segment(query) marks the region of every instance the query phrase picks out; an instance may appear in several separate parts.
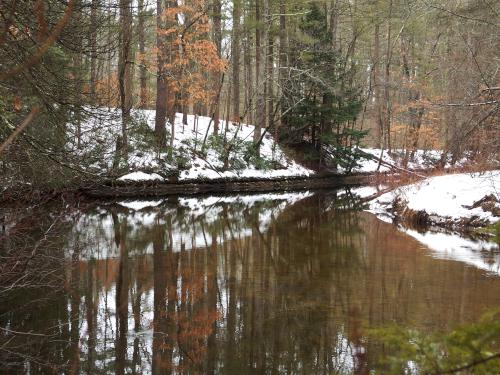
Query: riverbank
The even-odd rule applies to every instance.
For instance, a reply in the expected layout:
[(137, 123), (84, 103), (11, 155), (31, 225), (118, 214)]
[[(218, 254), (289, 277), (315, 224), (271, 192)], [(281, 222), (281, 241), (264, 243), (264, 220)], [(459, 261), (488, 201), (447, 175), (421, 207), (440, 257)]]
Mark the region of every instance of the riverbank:
[(258, 152), (255, 147), (254, 138), (255, 129), (254, 125), (220, 121), (218, 133), (214, 134), (212, 119), (208, 117), (188, 115), (186, 120), (180, 113), (175, 116), (175, 134), (167, 134), (168, 144), (159, 151), (154, 140), (154, 110), (133, 110), (126, 153), (120, 152), (119, 142), (122, 130), (120, 112), (115, 109), (100, 108), (87, 111), (79, 129), (73, 124), (67, 124), (73, 134), (80, 134), (79, 139), (68, 138), (64, 166), (60, 166), (67, 174), (61, 172), (44, 174), (35, 179), (9, 176), (0, 177), (0, 202), (24, 202), (29, 203), (53, 199), (62, 196), (68, 199), (86, 196), (97, 198), (126, 197), (144, 197), (183, 194), (269, 192), (308, 189), (334, 188), (343, 185), (367, 184), (374, 180), (379, 183), (386, 179), (400, 180), (402, 176), (414, 176), (418, 178), (439, 165), (447, 170), (467, 165), (467, 159), (457, 161), (452, 164), (448, 157), (442, 164), (442, 152), (437, 150), (417, 150), (409, 155), (402, 150), (392, 150), (391, 154), (384, 150), (353, 147), (353, 153), (358, 155), (347, 164), (325, 167), (321, 172), (311, 169), (313, 163), (307, 157), (276, 142), (272, 136), (264, 131), (259, 141)]
[(496, 225), (500, 219), (500, 169), (478, 173), (461, 173), (430, 177), (417, 182), (401, 186), (376, 198), (370, 203), (369, 210), (382, 219), (405, 224), (414, 227), (436, 227), (459, 231), (470, 231), (474, 229)]

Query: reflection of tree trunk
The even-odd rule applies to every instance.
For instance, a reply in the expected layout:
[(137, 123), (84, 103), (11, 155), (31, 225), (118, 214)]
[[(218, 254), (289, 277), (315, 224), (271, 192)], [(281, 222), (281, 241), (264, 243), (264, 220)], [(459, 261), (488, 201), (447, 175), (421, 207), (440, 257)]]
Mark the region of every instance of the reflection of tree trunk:
[(113, 222), (114, 238), (116, 246), (119, 247), (121, 241), (120, 224), (118, 216), (116, 212), (117, 211), (112, 210), (111, 213)]
[[(227, 332), (226, 353), (225, 357), (228, 363), (234, 363), (235, 336), (237, 298), (235, 270), (236, 272), (236, 258), (235, 249), (231, 249), (229, 252), (229, 274), (227, 296), (228, 301), (227, 314)], [(228, 243), (224, 242), (224, 248), (227, 249), (227, 244)], [(226, 256), (228, 253), (226, 250), (225, 252)]]
[(120, 255), (118, 277), (116, 287), (116, 349), (116, 360), (115, 371), (116, 375), (125, 373), (125, 369), (127, 346), (128, 316), (128, 302), (129, 284), (128, 253), (126, 241), (127, 219), (124, 219), (120, 226), (121, 230), (120, 247)]
[(93, 373), (95, 365), (96, 355), (97, 327), (98, 300), (97, 291), (95, 284), (96, 275), (95, 274), (95, 260), (91, 260), (88, 264), (87, 273), (87, 282), (86, 311), (87, 315), (88, 337), (88, 346), (87, 371), (89, 374)]
[(171, 370), (171, 363), (167, 362), (165, 350), (166, 340), (167, 325), (166, 312), (166, 295), (167, 281), (166, 283), (167, 271), (165, 266), (164, 249), (164, 234), (160, 225), (154, 227), (153, 239), (154, 261), (154, 296), (153, 345), (152, 351), (153, 355), (152, 362), (152, 371), (153, 375), (165, 373), (164, 369)]
[(169, 366), (166, 370), (171, 373), (173, 369), (173, 356), (176, 339), (177, 323), (176, 311), (177, 297), (177, 255), (173, 252), (172, 245), (172, 230), (171, 219), (170, 216), (167, 224), (169, 233), (169, 245), (167, 251), (167, 271), (166, 273), (168, 277), (167, 280), (167, 302), (166, 333), (166, 356)]
[(79, 331), (80, 321), (79, 317), (80, 313), (80, 269), (79, 267), (80, 255), (78, 246), (76, 246), (72, 257), (71, 280), (70, 307), (71, 305), (70, 324), (71, 322), (69, 357), (70, 365), (69, 374), (78, 374), (80, 371), (80, 350), (79, 345), (80, 333)]
[[(146, 271), (144, 265), (144, 258), (142, 257), (137, 260), (138, 264), (136, 274), (136, 288), (132, 310), (134, 318), (134, 332), (136, 333), (140, 332), (141, 328), (141, 299), (142, 295), (143, 283)], [(139, 351), (139, 345), (140, 341), (137, 336), (134, 340), (133, 356), (132, 363), (132, 374), (137, 374), (136, 370), (139, 365), (140, 367), (141, 359), (141, 354)]]
[[(212, 242), (209, 254), (207, 276), (208, 299), (207, 304), (208, 304), (207, 313), (210, 314), (217, 311), (217, 296), (218, 292), (217, 279), (217, 237), (216, 233), (212, 233)], [(216, 356), (217, 356), (216, 339), (217, 321), (215, 318), (211, 327), (211, 331), (208, 337), (207, 344), (208, 355), (207, 362), (207, 374), (215, 374)]]

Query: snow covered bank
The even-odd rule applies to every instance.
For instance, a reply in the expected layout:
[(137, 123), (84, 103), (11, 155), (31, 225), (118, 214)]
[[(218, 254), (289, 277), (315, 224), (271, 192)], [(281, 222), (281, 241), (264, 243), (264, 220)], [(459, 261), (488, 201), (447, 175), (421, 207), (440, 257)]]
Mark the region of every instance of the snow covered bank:
[(380, 216), (391, 219), (398, 218), (403, 220), (407, 217), (412, 217), (432, 225), (461, 228), (473, 226), (484, 226), (498, 222), (500, 213), (500, 170), (482, 173), (466, 174), (457, 174), (432, 177), (411, 185), (400, 187), (375, 199), (370, 205), (370, 211)]
[[(155, 118), (155, 110), (134, 110), (132, 114), (134, 119), (129, 131), (129, 148), (127, 169), (131, 172), (118, 179), (124, 181), (139, 181), (164, 180), (172, 176), (177, 180), (198, 180), (252, 178), (267, 179), (289, 177), (309, 176), (315, 172), (302, 166), (287, 156), (282, 148), (274, 142), (273, 138), (267, 133), (263, 138), (257, 155), (252, 147), (255, 127), (251, 125), (220, 121), (218, 136), (213, 135), (213, 121), (208, 117), (188, 115), (186, 125), (182, 121), (182, 114), (178, 113), (175, 118), (173, 148), (168, 146), (160, 152), (155, 148), (153, 134)], [(79, 149), (75, 140), (67, 146), (73, 152), (82, 160), (88, 161), (89, 169), (103, 175), (108, 174), (116, 164), (115, 156), (116, 140), (121, 136), (121, 120), (119, 111), (103, 109), (89, 115), (86, 121), (81, 124), (82, 134)], [(167, 123), (167, 140), (169, 140), (171, 127)], [(120, 167), (125, 167), (122, 160)]]
[[(435, 168), (441, 161), (443, 151), (439, 150), (417, 150), (409, 157), (406, 166), (404, 162), (406, 151), (397, 149), (393, 150), (389, 153), (385, 150), (373, 148), (361, 148), (358, 149), (360, 153), (366, 156), (358, 162), (358, 166), (354, 167), (351, 172), (360, 173), (385, 173), (393, 170), (392, 166), (409, 170), (423, 170)], [(468, 160), (465, 158), (452, 164), (449, 156), (444, 164), (444, 168), (459, 167), (467, 165)], [(342, 172), (344, 171), (341, 167), (338, 171)]]
[[(183, 115), (176, 113), (172, 146), (170, 149), (170, 138), (171, 126), (167, 124), (167, 146), (162, 150), (157, 150), (153, 133), (155, 120), (155, 110), (132, 110), (133, 120), (128, 130), (128, 164), (116, 157), (117, 143), (122, 131), (120, 110), (103, 108), (98, 110), (88, 109), (87, 118), (81, 124), (81, 132), (77, 132), (75, 124), (68, 124), (68, 128), (74, 130), (75, 137), (69, 141), (67, 148), (79, 160), (85, 160), (86, 168), (92, 173), (106, 176), (117, 170), (123, 171), (119, 180), (128, 182), (147, 181), (161, 181), (173, 179), (180, 181), (192, 180), (237, 179), (274, 179), (312, 176), (315, 172), (301, 165), (288, 156), (283, 148), (277, 144), (269, 133), (264, 135), (257, 154), (253, 146), (255, 126), (251, 125), (220, 121), (218, 136), (213, 135), (214, 122), (208, 117), (187, 115), (187, 124), (183, 124)], [(350, 172), (359, 173), (389, 172), (392, 166), (401, 166), (405, 154), (401, 151), (395, 150), (389, 154), (378, 149), (360, 148), (360, 153), (365, 156)], [(405, 167), (409, 169), (423, 169), (435, 167), (441, 157), (441, 151), (417, 150)], [(339, 168), (337, 172), (343, 174), (348, 171)], [(382, 153), (382, 162), (379, 167), (379, 158)], [(76, 134), (81, 134), (79, 143)]]

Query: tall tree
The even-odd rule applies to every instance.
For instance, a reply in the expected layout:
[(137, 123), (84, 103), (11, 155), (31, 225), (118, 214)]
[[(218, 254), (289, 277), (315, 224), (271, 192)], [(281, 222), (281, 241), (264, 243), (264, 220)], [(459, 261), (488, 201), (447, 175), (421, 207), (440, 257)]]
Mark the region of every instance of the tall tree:
[(147, 74), (146, 60), (145, 55), (146, 51), (145, 32), (146, 34), (145, 25), (146, 10), (144, 0), (138, 0), (138, 18), (137, 29), (139, 49), (139, 64), (140, 93), (139, 108), (146, 108), (148, 101)]
[(241, 49), (240, 39), (241, 35), (240, 25), (241, 21), (241, 0), (233, 0), (233, 12), (232, 17), (233, 27), (231, 44), (232, 48), (232, 80), (233, 96), (232, 100), (233, 104), (233, 121), (240, 121), (240, 71)]
[(164, 0), (157, 0), (156, 13), (156, 40), (157, 62), (157, 75), (155, 123), (155, 134), (158, 147), (165, 147), (166, 137), (167, 97), (167, 77), (166, 66), (167, 62), (166, 57), (166, 38), (163, 32), (165, 26), (163, 20), (164, 4)]
[[(287, 12), (286, 4), (286, 0), (279, 0), (279, 14), (280, 12), (279, 21), (280, 25), (279, 38), (279, 75), (278, 73), (280, 91), (279, 95), (280, 99), (279, 102), (281, 115), (283, 112), (284, 103), (283, 99), (286, 91), (286, 77), (287, 57), (288, 53), (287, 40), (287, 33), (286, 10)], [(279, 122), (275, 125), (275, 140), (279, 141), (280, 136), (279, 129), (281, 126), (282, 118), (280, 114)]]
[[(213, 0), (213, 28), (214, 40), (217, 51), (217, 54), (220, 59), (222, 58), (222, 7), (221, 0)], [(220, 117), (220, 96), (222, 88), (222, 76), (220, 72), (216, 72), (214, 75), (214, 84), (216, 95), (214, 102), (214, 112), (213, 116), (214, 126), (214, 134), (218, 134), (219, 129)]]
[(256, 112), (255, 121), (256, 119), (254, 134), (254, 143), (259, 141), (261, 134), (261, 130), (264, 126), (266, 113), (265, 110), (265, 104), (263, 92), (261, 86), (262, 67), (261, 48), (261, 38), (262, 34), (261, 30), (262, 14), (262, 0), (255, 0), (255, 20), (256, 24), (255, 31), (255, 74), (256, 96)]
[(128, 159), (128, 128), (131, 121), (132, 95), (133, 90), (132, 85), (133, 72), (132, 68), (133, 64), (132, 41), (132, 0), (120, 0), (119, 6), (120, 8), (120, 50), (118, 68), (119, 66), (118, 78), (120, 98), (120, 104), (122, 120), (121, 153), (126, 163)]
[(96, 88), (98, 76), (97, 71), (97, 51), (98, 47), (97, 43), (98, 19), (98, 12), (100, 5), (100, 0), (91, 0), (90, 26), (89, 40), (90, 54), (90, 94), (92, 101), (96, 101)]
[(274, 107), (274, 40), (273, 17), (272, 0), (267, 0), (266, 23), (267, 23), (266, 27), (268, 35), (267, 48), (267, 67), (266, 71), (267, 91), (267, 100), (268, 122), (268, 127), (273, 127), (274, 123), (274, 114), (275, 116)]

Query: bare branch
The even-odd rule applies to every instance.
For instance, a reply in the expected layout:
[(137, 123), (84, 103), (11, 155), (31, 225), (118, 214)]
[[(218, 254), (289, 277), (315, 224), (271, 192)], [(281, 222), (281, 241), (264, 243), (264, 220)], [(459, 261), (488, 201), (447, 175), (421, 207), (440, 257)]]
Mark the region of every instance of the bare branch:
[(20, 133), (24, 131), (25, 128), (32, 122), (36, 115), (40, 112), (40, 108), (39, 107), (35, 107), (21, 124), (21, 125), (17, 127), (14, 131), (0, 146), (0, 154), (11, 144)]

